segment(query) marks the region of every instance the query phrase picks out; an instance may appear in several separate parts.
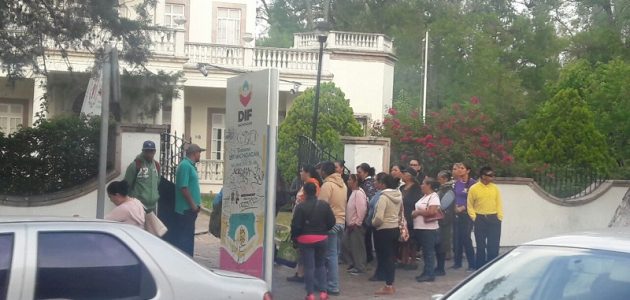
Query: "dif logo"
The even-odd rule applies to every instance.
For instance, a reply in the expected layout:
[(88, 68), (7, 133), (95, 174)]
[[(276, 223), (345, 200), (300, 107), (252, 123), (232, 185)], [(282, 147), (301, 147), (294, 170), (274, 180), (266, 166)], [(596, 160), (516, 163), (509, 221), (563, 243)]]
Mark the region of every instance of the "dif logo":
[(252, 109), (250, 108), (248, 109), (246, 108), (250, 102), (252, 98), (252, 91), (250, 83), (246, 80), (240, 88), (239, 91), (239, 96), (240, 102), (246, 110), (239, 110), (238, 115), (238, 122), (242, 122), (249, 121), (252, 116)]

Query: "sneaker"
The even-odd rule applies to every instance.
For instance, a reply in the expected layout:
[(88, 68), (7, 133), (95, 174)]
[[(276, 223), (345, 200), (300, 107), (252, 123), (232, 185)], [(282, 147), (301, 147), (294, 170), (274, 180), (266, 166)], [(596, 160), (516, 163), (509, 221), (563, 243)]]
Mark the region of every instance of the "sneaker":
[(305, 298), (305, 300), (314, 300), (316, 299), (314, 295), (315, 294), (308, 294)]
[(327, 295), (337, 296), (340, 295), (340, 291), (339, 290), (335, 291), (329, 290), (327, 291)]
[(294, 276), (288, 277), (285, 279), (290, 282), (295, 282), (302, 283), (304, 282), (304, 278), (303, 276), (299, 276), (298, 277), (297, 272)]
[(445, 270), (435, 269), (434, 274), (435, 272), (435, 276), (444, 276), (446, 275)]
[(364, 271), (359, 270), (355, 268), (352, 269), (347, 272), (352, 275), (360, 275), (364, 273)]
[(349, 265), (351, 266), (347, 266), (349, 267), (345, 270), (349, 271), (355, 268), (354, 267), (353, 265)]
[(415, 278), (417, 282), (431, 282), (435, 281), (435, 277), (432, 277), (424, 275), (423, 276), (419, 276)]
[(326, 291), (322, 291), (319, 296), (320, 298), (320, 300), (328, 300), (329, 298), (328, 293)]
[(460, 264), (456, 264), (452, 266), (449, 268), (456, 270), (462, 268), (462, 265)]
[(393, 295), (395, 292), (395, 290), (393, 286), (389, 286), (387, 285), (383, 287), (375, 292), (375, 295)]

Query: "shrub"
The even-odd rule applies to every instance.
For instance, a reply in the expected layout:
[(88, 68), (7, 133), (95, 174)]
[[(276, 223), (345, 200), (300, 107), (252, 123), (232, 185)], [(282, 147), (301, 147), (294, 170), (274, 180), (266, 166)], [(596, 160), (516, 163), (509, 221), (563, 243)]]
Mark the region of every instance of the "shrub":
[[(98, 165), (100, 126), (100, 118), (94, 118), (88, 120), (82, 117), (70, 116), (65, 116), (46, 120), (45, 118), (37, 127), (23, 127), (18, 131), (7, 136), (0, 133), (0, 193), (15, 195), (34, 195), (55, 192), (84, 183), (98, 175)], [(109, 133), (113, 133), (112, 125)]]

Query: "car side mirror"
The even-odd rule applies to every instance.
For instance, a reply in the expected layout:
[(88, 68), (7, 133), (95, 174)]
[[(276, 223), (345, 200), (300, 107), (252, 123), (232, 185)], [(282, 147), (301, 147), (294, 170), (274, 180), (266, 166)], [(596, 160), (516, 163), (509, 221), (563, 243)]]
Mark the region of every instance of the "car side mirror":
[(442, 294), (435, 294), (431, 296), (431, 300), (440, 300), (442, 299), (444, 295)]

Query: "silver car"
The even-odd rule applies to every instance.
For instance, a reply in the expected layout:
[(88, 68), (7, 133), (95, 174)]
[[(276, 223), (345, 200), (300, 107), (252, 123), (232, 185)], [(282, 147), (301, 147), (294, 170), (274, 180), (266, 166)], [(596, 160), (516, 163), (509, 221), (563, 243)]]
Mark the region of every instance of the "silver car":
[(0, 300), (39, 299), (218, 299), (269, 300), (271, 296), (264, 281), (250, 276), (231, 272), (206, 269), (178, 250), (158, 238), (135, 226), (100, 220), (90, 220), (74, 218), (25, 218), (0, 217)]
[(521, 299), (536, 300), (630, 300), (630, 228), (565, 235), (533, 241), (518, 247), (508, 252), (468, 278), (445, 295), (435, 295), (432, 299), (453, 300), (476, 300), (495, 299), (516, 300)]

